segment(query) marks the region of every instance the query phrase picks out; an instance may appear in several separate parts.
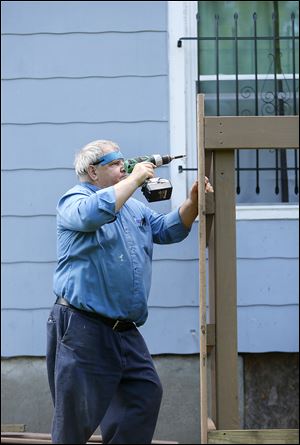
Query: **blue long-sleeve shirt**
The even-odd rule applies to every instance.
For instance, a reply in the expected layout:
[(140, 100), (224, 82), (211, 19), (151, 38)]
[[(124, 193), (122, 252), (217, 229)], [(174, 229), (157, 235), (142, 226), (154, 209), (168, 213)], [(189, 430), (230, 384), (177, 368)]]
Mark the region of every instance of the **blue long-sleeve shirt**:
[(115, 212), (115, 192), (113, 186), (102, 189), (88, 183), (80, 183), (62, 196), (57, 207), (57, 248), (58, 262), (54, 277), (54, 293), (67, 299), (71, 304), (80, 309), (96, 312), (114, 319), (124, 319), (133, 321), (139, 326), (145, 322), (148, 314), (147, 303), (151, 283), (153, 243), (167, 244), (182, 241), (190, 232), (182, 223), (178, 209), (165, 215), (154, 212), (142, 203), (132, 198), (128, 199), (118, 212)]

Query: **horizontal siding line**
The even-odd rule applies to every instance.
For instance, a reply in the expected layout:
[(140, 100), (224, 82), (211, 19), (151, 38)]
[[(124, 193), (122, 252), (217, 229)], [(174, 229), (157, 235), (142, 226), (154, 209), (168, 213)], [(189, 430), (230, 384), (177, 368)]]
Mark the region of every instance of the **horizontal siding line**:
[(166, 34), (167, 32), (166, 30), (144, 29), (146, 30), (124, 31), (117, 30), (95, 31), (79, 31), (57, 32), (45, 32), (39, 31), (41, 32), (25, 33), (1, 33), (1, 36), (24, 36), (47, 35), (91, 35), (114, 34), (136, 34), (155, 33), (159, 33)]
[(168, 77), (168, 74), (139, 75), (132, 74), (127, 74), (125, 75), (115, 75), (107, 76), (101, 75), (79, 76), (60, 76), (38, 77), (17, 77), (5, 78), (1, 78), (2, 81), (8, 81), (29, 80), (41, 80), (64, 79), (72, 80), (91, 79), (109, 79), (132, 78), (151, 78), (164, 77)]
[[(1, 172), (10, 172), (29, 171), (59, 171), (61, 170), (66, 171), (64, 170), (73, 171), (75, 175), (75, 171), (74, 167), (46, 167), (48, 168), (40, 167), (21, 167), (17, 168), (5, 168), (1, 169)], [(165, 165), (166, 166), (160, 166), (160, 167), (165, 169), (169, 168)]]
[(126, 121), (118, 121), (114, 120), (106, 121), (77, 121), (55, 122), (50, 122), (46, 121), (42, 122), (2, 122), (1, 125), (4, 126), (14, 126), (47, 125), (64, 125), (83, 124), (92, 125), (97, 124), (95, 125), (104, 124), (129, 124), (152, 123), (168, 123), (168, 120), (162, 119), (158, 120), (154, 119), (150, 119), (148, 120)]
[(255, 307), (282, 307), (299, 306), (299, 303), (297, 302), (293, 303), (291, 303), (273, 304), (262, 303), (256, 304), (241, 304), (237, 305), (238, 308)]
[[(236, 257), (237, 260), (270, 260), (274, 259), (293, 260), (298, 260), (299, 258), (299, 256), (291, 257), (271, 256), (273, 257)], [(196, 258), (186, 258), (182, 259), (178, 258), (161, 258), (153, 259), (153, 261), (198, 261), (198, 258), (194, 257)], [(208, 261), (208, 259), (206, 256), (206, 261)]]
[(55, 217), (56, 215), (56, 213), (49, 213), (51, 214), (44, 213), (46, 214), (36, 214), (32, 215), (28, 214), (17, 214), (19, 215), (13, 214), (1, 214), (1, 217), (4, 218), (8, 217), (9, 218), (28, 218), (45, 217)]
[(32, 261), (28, 260), (22, 261), (23, 260), (19, 261), (1, 261), (1, 264), (4, 265), (9, 265), (26, 264), (57, 264), (57, 260), (50, 260)]
[(74, 167), (59, 167), (43, 168), (21, 167), (20, 168), (16, 168), (8, 169), (7, 168), (1, 169), (1, 172), (7, 172), (24, 171), (48, 171), (67, 170), (71, 170), (75, 172)]
[[(269, 257), (237, 257), (236, 260), (239, 261), (258, 261), (279, 260), (286, 260), (295, 261), (300, 260), (298, 256), (291, 257), (277, 256), (273, 256)], [(198, 261), (198, 258), (154, 258), (151, 260), (157, 262), (162, 261), (177, 262)], [(53, 214), (43, 215), (21, 215), (17, 216), (13, 215), (1, 215), (2, 218), (27, 218), (51, 217), (55, 218), (57, 214)], [(45, 261), (39, 261), (22, 260), (18, 261), (4, 261), (0, 264), (6, 264), (27, 263), (42, 263)], [(48, 260), (51, 262), (55, 262), (57, 260)], [(208, 258), (205, 259), (208, 261)]]
[[(274, 308), (281, 307), (289, 307), (293, 306), (297, 307), (300, 305), (297, 303), (289, 303), (285, 304), (264, 304), (242, 305), (237, 305), (237, 308), (250, 307), (270, 307)], [(51, 309), (52, 306), (40, 307), (23, 308), (19, 307), (4, 307), (2, 306), (1, 310), (4, 311), (14, 311), (12, 310), (21, 311), (27, 311), (46, 310)], [(189, 305), (167, 306), (156, 306), (148, 305), (148, 308), (157, 309), (175, 309), (194, 308), (198, 308), (199, 306), (195, 304), (196, 305)]]

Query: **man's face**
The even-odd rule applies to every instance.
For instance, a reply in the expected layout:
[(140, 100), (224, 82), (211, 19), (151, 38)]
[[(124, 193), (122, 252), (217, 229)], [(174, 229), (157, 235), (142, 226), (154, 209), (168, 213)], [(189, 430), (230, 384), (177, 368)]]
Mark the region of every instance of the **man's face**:
[[(124, 159), (117, 159), (105, 165), (100, 165), (100, 164), (93, 166), (96, 177), (93, 182), (100, 187), (103, 188), (115, 185), (127, 176), (124, 167)], [(106, 154), (116, 150), (113, 148), (107, 148), (104, 154)]]

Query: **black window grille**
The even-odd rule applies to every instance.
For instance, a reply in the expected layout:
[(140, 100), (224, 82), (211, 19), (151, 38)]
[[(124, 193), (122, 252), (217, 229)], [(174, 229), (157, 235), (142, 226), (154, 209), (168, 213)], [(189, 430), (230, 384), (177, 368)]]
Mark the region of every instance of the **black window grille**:
[[(258, 17), (256, 11), (251, 18), (251, 28), (248, 36), (239, 35), (239, 16), (236, 12), (232, 18), (231, 29), (231, 36), (220, 36), (220, 15), (214, 14), (214, 35), (203, 37), (198, 30), (198, 37), (183, 37), (177, 42), (180, 48), (184, 40), (197, 40), (198, 52), (198, 78), (196, 82), (197, 93), (205, 93), (205, 115), (234, 115), (238, 116), (247, 115), (296, 115), (300, 112), (298, 107), (299, 89), (299, 59), (298, 55), (299, 37), (296, 33), (295, 12), (290, 17), (289, 35), (279, 35), (279, 22), (278, 11), (274, 10), (271, 16), (271, 35), (258, 35), (257, 26)], [(271, 150), (263, 147), (258, 150), (236, 150), (236, 183), (237, 203), (273, 203), (298, 202), (299, 184), (299, 155), (298, 150), (290, 149)], [(214, 75), (203, 75), (202, 60), (204, 51), (210, 52), (211, 61), (214, 66)], [(229, 74), (222, 74), (222, 59), (226, 56), (227, 71), (230, 62)], [(245, 70), (243, 65), (247, 57), (252, 73), (242, 74)], [(197, 18), (199, 25), (200, 17), (198, 13)]]

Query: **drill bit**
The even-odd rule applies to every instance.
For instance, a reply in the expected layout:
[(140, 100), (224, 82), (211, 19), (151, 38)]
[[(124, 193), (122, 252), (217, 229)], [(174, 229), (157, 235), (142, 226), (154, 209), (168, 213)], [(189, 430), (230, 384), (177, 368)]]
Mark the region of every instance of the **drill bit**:
[(178, 156), (174, 156), (173, 159), (177, 159), (182, 158), (187, 156), (185, 155), (176, 155)]

